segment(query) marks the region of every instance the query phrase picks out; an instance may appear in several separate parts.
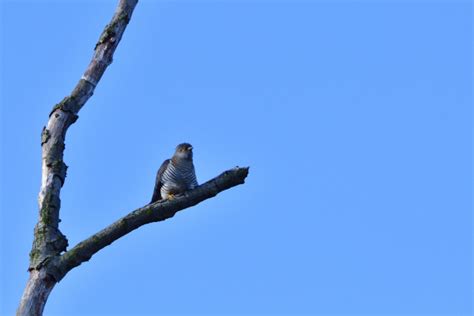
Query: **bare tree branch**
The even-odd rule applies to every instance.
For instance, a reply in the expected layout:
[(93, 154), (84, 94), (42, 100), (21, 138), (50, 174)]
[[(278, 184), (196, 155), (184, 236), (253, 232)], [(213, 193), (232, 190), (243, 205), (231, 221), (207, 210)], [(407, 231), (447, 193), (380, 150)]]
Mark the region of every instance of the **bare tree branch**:
[(66, 238), (59, 230), (60, 191), (66, 176), (67, 167), (63, 160), (64, 142), (67, 130), (78, 118), (77, 113), (92, 95), (97, 84), (108, 66), (112, 63), (113, 55), (120, 41), (138, 0), (120, 0), (115, 13), (111, 21), (105, 28), (95, 48), (92, 59), (84, 74), (70, 95), (64, 99), (52, 109), (47, 125), (43, 129), (41, 140), (42, 150), (42, 177), (40, 193), (38, 198), (39, 208), (39, 219), (35, 228), (33, 245), (30, 254), (30, 262), (29, 266), (30, 276), (17, 311), (17, 315), (41, 315), (47, 298), (55, 283), (50, 281), (51, 277), (40, 270), (48, 261), (57, 256), (66, 249), (68, 243)]
[(75, 267), (88, 260), (96, 253), (100, 250), (118, 239), (143, 225), (153, 222), (162, 221), (172, 217), (179, 211), (183, 210), (215, 196), (220, 192), (243, 183), (248, 174), (248, 168), (240, 168), (236, 167), (223, 173), (217, 177), (199, 186), (193, 190), (186, 192), (172, 200), (162, 200), (145, 206), (133, 211), (102, 230), (83, 241), (79, 243), (61, 256), (57, 258), (54, 263), (48, 265), (48, 273), (53, 276), (58, 281), (68, 272)]
[(32, 250), (30, 254), (30, 270), (37, 269), (49, 258), (65, 250), (67, 246), (66, 237), (58, 230), (60, 202), (60, 191), (66, 176), (67, 167), (63, 160), (66, 133), (70, 125), (78, 119), (77, 113), (92, 95), (96, 86), (106, 69), (112, 62), (113, 55), (118, 44), (129, 21), (137, 0), (121, 0), (111, 21), (104, 30), (95, 48), (93, 57), (86, 71), (70, 95), (64, 99), (53, 108), (46, 126), (43, 130), (41, 142), (42, 146), (42, 180), (39, 201), (40, 217), (35, 229), (35, 237)]

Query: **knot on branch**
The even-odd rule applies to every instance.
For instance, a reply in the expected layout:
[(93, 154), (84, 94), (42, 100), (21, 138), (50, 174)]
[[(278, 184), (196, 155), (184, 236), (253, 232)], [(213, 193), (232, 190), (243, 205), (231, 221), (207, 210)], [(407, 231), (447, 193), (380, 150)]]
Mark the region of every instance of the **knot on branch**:
[(62, 111), (67, 112), (73, 113), (74, 104), (76, 101), (74, 97), (75, 96), (68, 96), (64, 98), (63, 99), (63, 100), (54, 106), (52, 110), (51, 111), (49, 116), (51, 116), (57, 109), (61, 109)]
[(64, 184), (67, 173), (68, 166), (66, 165), (62, 159), (57, 159), (59, 160), (51, 160), (46, 162), (46, 166), (50, 168), (52, 173), (59, 178), (61, 182), (61, 186)]
[(111, 23), (106, 26), (99, 39), (95, 46), (94, 50), (96, 50), (99, 45), (109, 42), (114, 44), (117, 40), (117, 33), (118, 35), (117, 28), (118, 26), (122, 25), (124, 26), (128, 24), (130, 20), (130, 16), (125, 12), (122, 12), (115, 18), (111, 21)]
[[(80, 104), (79, 103), (79, 99), (73, 94), (71, 95), (66, 97), (60, 102), (53, 107), (49, 115), (49, 117), (51, 117), (55, 111), (59, 109), (63, 111), (64, 112), (69, 114), (67, 120), (67, 126), (66, 128), (76, 122), (78, 118), (78, 115), (76, 114), (82, 105)], [(58, 114), (55, 115), (58, 116)]]
[(47, 127), (43, 127), (42, 133), (41, 136), (41, 145), (45, 144), (50, 138), (51, 137), (50, 133), (48, 129), (45, 128)]
[(34, 230), (35, 237), (33, 243), (32, 249), (30, 253), (30, 261), (29, 270), (37, 270), (41, 268), (48, 260), (66, 250), (68, 245), (68, 241), (66, 237), (56, 228), (45, 224), (40, 221), (35, 227), (35, 232)]
[[(107, 25), (105, 29), (101, 35), (98, 42), (96, 44), (94, 50), (96, 50), (98, 46), (107, 42), (112, 39), (115, 39), (116, 33), (112, 25)], [(114, 40), (110, 42), (114, 42), (116, 40)]]

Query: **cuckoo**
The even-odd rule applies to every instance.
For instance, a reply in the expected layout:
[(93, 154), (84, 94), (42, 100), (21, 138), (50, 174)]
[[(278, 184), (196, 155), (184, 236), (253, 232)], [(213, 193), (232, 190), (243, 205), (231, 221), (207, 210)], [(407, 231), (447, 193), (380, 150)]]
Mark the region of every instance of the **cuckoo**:
[(195, 173), (195, 169), (193, 163), (193, 153), (192, 151), (193, 147), (188, 143), (183, 143), (178, 145), (172, 158), (164, 161), (159, 169), (157, 173), (153, 195), (150, 203), (152, 203), (162, 199), (171, 199), (176, 195), (195, 188), (198, 185)]

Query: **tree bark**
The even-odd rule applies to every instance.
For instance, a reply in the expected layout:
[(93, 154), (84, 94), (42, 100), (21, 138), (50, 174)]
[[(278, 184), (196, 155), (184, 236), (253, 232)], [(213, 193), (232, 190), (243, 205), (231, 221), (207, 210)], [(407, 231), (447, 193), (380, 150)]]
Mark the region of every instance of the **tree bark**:
[(114, 53), (120, 41), (138, 0), (120, 0), (111, 22), (105, 27), (95, 47), (92, 59), (85, 72), (70, 95), (54, 106), (41, 136), (42, 154), (42, 182), (38, 200), (39, 206), (39, 219), (34, 230), (34, 239), (30, 257), (29, 271), (30, 275), (17, 310), (17, 316), (41, 316), (50, 292), (54, 287), (70, 270), (88, 260), (96, 253), (119, 238), (143, 225), (172, 217), (175, 213), (216, 195), (220, 192), (243, 183), (248, 174), (248, 168), (235, 168), (227, 171), (215, 178), (171, 200), (158, 201), (135, 210), (67, 251), (68, 242), (66, 237), (59, 229), (60, 192), (66, 177), (67, 167), (63, 160), (66, 133), (68, 129), (78, 118), (78, 112), (92, 95), (105, 70), (112, 62)]
[(46, 301), (56, 281), (47, 271), (48, 263), (65, 251), (69, 242), (59, 229), (60, 191), (66, 176), (67, 167), (63, 160), (66, 133), (69, 127), (77, 120), (79, 111), (92, 95), (97, 84), (108, 66), (112, 63), (113, 55), (133, 12), (138, 0), (120, 0), (111, 21), (105, 28), (94, 50), (93, 57), (84, 74), (70, 95), (64, 99), (52, 109), (47, 124), (43, 129), (41, 138), (42, 152), (42, 177), (40, 193), (38, 198), (39, 208), (39, 220), (35, 227), (33, 245), (30, 254), (30, 262), (29, 266), (30, 276), (17, 311), (17, 315), (41, 315)]
[(30, 276), (20, 302), (20, 306), (17, 312), (17, 315), (42, 315), (45, 305), (49, 295), (53, 288), (56, 283), (56, 281), (43, 270), (30, 270)]

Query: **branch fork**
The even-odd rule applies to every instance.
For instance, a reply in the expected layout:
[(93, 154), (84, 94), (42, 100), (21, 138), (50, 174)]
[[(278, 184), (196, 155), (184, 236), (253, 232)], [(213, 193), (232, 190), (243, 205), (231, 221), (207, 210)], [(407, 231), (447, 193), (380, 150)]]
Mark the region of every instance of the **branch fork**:
[(41, 187), (38, 199), (39, 209), (39, 220), (35, 227), (29, 267), (30, 275), (17, 311), (17, 316), (40, 316), (50, 293), (56, 284), (71, 270), (89, 259), (96, 253), (116, 240), (145, 224), (164, 220), (174, 216), (177, 212), (197, 204), (216, 195), (220, 192), (245, 182), (249, 168), (233, 168), (194, 189), (176, 197), (172, 200), (161, 200), (137, 209), (66, 251), (68, 244), (67, 238), (59, 229), (60, 192), (65, 180), (68, 166), (63, 161), (66, 134), (69, 127), (76, 122), (80, 110), (92, 95), (105, 70), (113, 62), (113, 55), (120, 41), (138, 0), (120, 0), (111, 22), (104, 29), (95, 47), (92, 59), (83, 75), (70, 95), (53, 107), (48, 121), (41, 134), (42, 158), (42, 176)]

